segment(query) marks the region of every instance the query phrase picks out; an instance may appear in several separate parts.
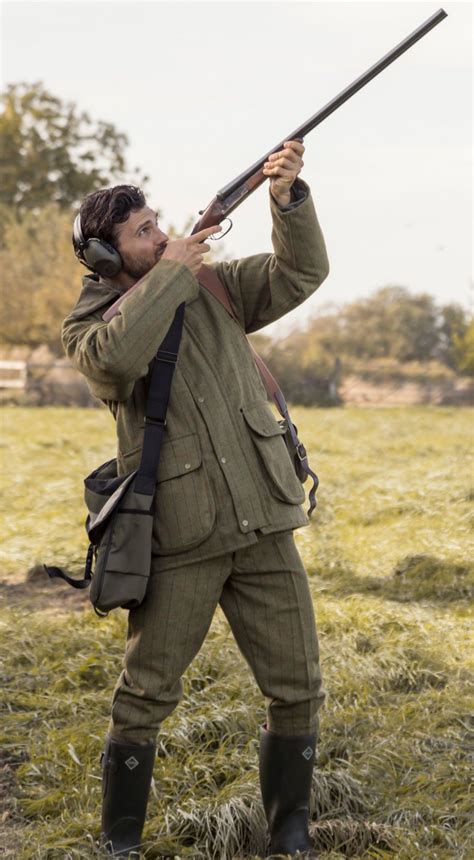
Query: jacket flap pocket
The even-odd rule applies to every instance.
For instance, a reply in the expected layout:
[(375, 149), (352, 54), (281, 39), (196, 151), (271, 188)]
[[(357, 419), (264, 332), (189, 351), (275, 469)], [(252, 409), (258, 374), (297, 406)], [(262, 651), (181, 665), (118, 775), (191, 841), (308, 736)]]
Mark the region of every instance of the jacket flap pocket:
[(240, 408), (248, 425), (258, 434), (264, 436), (270, 436), (283, 435), (285, 432), (285, 427), (280, 426), (276, 418), (275, 418), (267, 401), (259, 401), (251, 405)]
[(158, 482), (165, 481), (183, 475), (187, 474), (197, 469), (201, 464), (202, 458), (198, 435), (195, 432), (175, 439), (168, 439), (162, 446), (158, 471)]
[[(161, 446), (157, 480), (159, 482), (165, 481), (193, 471), (201, 465), (202, 457), (198, 434), (193, 433), (175, 438), (165, 438)], [(142, 443), (121, 455), (121, 459), (127, 471), (133, 468), (138, 468), (141, 459)]]

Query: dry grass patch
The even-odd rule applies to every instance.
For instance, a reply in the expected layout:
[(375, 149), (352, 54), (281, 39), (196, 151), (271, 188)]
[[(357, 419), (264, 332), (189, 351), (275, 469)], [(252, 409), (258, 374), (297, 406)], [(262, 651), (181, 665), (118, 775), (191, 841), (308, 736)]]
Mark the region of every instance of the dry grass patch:
[[(308, 570), (320, 637), (324, 679), (328, 691), (312, 791), (312, 835), (325, 860), (348, 857), (411, 860), (467, 860), (474, 855), (471, 839), (472, 703), (472, 621), (469, 600), (472, 576), (470, 535), (472, 488), (469, 484), (470, 416), (468, 410), (297, 410), (291, 410), (320, 477), (319, 514), (311, 525), (297, 533), (297, 542)], [(100, 756), (113, 687), (120, 668), (125, 637), (125, 613), (117, 612), (105, 621), (95, 618), (84, 597), (57, 583), (41, 583), (34, 568), (41, 561), (57, 562), (77, 574), (84, 556), (82, 476), (114, 453), (111, 418), (102, 410), (5, 410), (6, 468), (16, 492), (5, 501), (3, 608), (1, 613), (3, 718), (0, 738), (4, 809), (3, 834), (9, 860), (77, 860), (102, 856), (96, 846), (100, 809)], [(244, 860), (265, 856), (266, 834), (258, 787), (258, 729), (265, 716), (262, 698), (219, 609), (204, 647), (185, 675), (185, 699), (161, 728), (146, 830), (145, 858), (192, 857), (204, 860)], [(35, 465), (35, 483), (30, 480), (32, 461)]]

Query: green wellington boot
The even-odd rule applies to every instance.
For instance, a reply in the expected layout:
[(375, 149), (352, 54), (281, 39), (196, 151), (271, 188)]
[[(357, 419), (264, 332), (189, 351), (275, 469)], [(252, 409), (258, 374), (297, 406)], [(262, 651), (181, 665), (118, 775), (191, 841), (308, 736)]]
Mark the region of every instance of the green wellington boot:
[(155, 758), (156, 747), (154, 743), (143, 745), (118, 742), (107, 736), (102, 759), (103, 780), (102, 831), (101, 842), (108, 852), (114, 856), (138, 858)]
[(263, 725), (260, 729), (260, 753), (259, 760), (261, 793), (269, 828), (271, 857), (281, 855), (310, 860), (319, 856), (313, 848), (308, 829), (311, 785), (315, 754), (316, 734), (288, 736), (279, 735), (268, 730)]

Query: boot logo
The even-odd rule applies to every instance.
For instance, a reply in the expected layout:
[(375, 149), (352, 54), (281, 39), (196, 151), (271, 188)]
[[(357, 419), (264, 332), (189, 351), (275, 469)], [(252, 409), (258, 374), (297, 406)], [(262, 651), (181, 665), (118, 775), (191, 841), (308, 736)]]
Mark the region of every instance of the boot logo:
[(134, 770), (139, 764), (137, 760), (134, 756), (130, 756), (125, 762), (125, 764), (130, 771)]
[(313, 754), (313, 750), (309, 745), (302, 753), (303, 757), (307, 760), (309, 761), (309, 760)]

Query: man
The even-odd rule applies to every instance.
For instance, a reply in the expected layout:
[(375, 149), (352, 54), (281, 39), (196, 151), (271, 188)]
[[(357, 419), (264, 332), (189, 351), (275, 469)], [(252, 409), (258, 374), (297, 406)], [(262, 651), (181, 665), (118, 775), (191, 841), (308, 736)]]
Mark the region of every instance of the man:
[[(167, 433), (161, 450), (153, 528), (152, 571), (144, 604), (130, 612), (124, 667), (113, 694), (111, 718), (103, 758), (103, 838), (110, 852), (122, 856), (139, 849), (153, 767), (157, 731), (182, 697), (181, 677), (203, 643), (217, 605), (222, 607), (238, 644), (266, 700), (267, 722), (261, 729), (260, 762), (261, 791), (270, 831), (271, 853), (313, 857), (308, 830), (309, 801), (319, 710), (323, 700), (316, 628), (306, 573), (291, 531), (310, 522), (301, 506), (306, 496), (297, 477), (243, 331), (215, 298), (195, 279), (209, 246), (203, 240), (220, 229), (217, 225), (185, 239), (169, 241), (138, 188), (119, 186), (89, 195), (80, 208), (83, 243), (74, 242), (80, 259), (87, 240), (109, 243), (111, 254), (119, 253), (119, 271), (113, 277), (85, 276), (79, 302), (63, 324), (63, 342), (67, 355), (86, 378), (93, 393), (109, 406), (117, 425), (119, 471), (123, 474), (137, 467), (141, 452), (149, 366), (171, 324), (178, 305), (185, 301), (184, 328), (167, 411)], [(229, 293), (245, 333), (256, 331), (291, 311), (316, 290), (328, 273), (327, 253), (308, 186), (298, 176), (303, 165), (303, 144), (291, 140), (264, 165), (270, 183), (273, 252), (211, 265)], [(107, 323), (101, 318), (106, 308), (141, 277), (141, 285), (121, 303), (120, 312)]]

